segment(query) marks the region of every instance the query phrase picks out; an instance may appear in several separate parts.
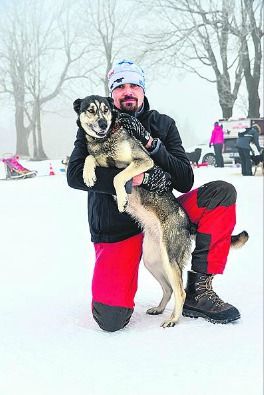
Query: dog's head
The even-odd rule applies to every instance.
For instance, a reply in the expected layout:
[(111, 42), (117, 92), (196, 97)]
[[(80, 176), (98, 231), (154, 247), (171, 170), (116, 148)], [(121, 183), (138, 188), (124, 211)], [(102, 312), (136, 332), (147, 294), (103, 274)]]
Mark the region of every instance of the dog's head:
[(99, 96), (95, 95), (85, 97), (84, 99), (76, 99), (73, 104), (74, 109), (78, 115), (78, 126), (81, 126), (88, 135), (99, 139), (104, 138), (108, 135), (113, 119), (112, 113), (113, 107), (112, 99)]
[(264, 161), (264, 152), (263, 150), (260, 154), (256, 155), (251, 155), (251, 159), (255, 166), (256, 164), (256, 167), (259, 163)]

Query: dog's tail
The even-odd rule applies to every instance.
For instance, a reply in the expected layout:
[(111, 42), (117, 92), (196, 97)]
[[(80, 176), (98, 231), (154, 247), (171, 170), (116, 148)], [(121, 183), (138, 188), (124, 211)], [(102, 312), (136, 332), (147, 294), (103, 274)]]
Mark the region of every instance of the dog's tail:
[(236, 235), (232, 235), (231, 238), (231, 247), (235, 248), (239, 248), (241, 247), (248, 241), (249, 237), (248, 233), (245, 231), (243, 231)]

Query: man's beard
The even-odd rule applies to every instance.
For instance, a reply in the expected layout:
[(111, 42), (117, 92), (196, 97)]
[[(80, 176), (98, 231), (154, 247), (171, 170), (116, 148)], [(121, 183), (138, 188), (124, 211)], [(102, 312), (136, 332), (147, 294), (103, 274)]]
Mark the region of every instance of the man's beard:
[(120, 102), (120, 110), (123, 112), (130, 114), (135, 114), (138, 109), (138, 101), (136, 98), (134, 103), (126, 103), (123, 101)]

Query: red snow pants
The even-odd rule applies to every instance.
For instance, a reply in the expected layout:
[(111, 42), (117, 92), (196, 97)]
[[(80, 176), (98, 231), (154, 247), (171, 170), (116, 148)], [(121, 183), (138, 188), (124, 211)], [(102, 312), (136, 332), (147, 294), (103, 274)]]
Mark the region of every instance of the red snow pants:
[[(123, 241), (112, 243), (94, 243), (96, 259), (92, 283), (92, 291), (93, 299), (92, 306), (94, 318), (102, 329), (109, 331), (114, 331), (122, 328), (128, 323), (133, 311), (135, 294), (137, 289), (138, 270), (142, 252), (143, 234), (138, 234)], [(213, 181), (180, 196), (178, 200), (188, 215), (191, 221), (197, 228), (195, 249), (192, 254), (192, 270), (202, 273), (213, 274), (223, 274), (226, 263), (231, 241), (231, 235), (235, 225), (236, 217), (235, 205), (236, 201), (236, 191), (232, 184), (222, 181)]]

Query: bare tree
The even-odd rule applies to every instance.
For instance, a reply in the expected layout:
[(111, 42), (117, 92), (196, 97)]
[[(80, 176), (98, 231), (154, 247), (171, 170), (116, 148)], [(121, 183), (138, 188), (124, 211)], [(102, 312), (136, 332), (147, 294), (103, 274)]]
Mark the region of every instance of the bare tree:
[(109, 95), (107, 75), (115, 60), (116, 60), (122, 56), (132, 55), (136, 56), (137, 50), (133, 45), (134, 25), (129, 22), (133, 16), (135, 7), (121, 0), (94, 0), (90, 2), (89, 13), (83, 15), (84, 19), (83, 21), (84, 25), (87, 25), (87, 19), (90, 26), (89, 32), (87, 30), (87, 35), (93, 55), (93, 61), (96, 66), (95, 71), (95, 83), (103, 84), (105, 96)]
[[(1, 31), (1, 51), (0, 56), (5, 60), (2, 64), (1, 92), (11, 95), (14, 99), (17, 137), (17, 143), (16, 152), (23, 156), (29, 156), (29, 146), (28, 142), (31, 131), (33, 138), (33, 159), (46, 159), (46, 155), (43, 146), (41, 127), (41, 115), (43, 106), (60, 94), (65, 83), (73, 79), (86, 78), (94, 66), (89, 67), (87, 60), (82, 68), (81, 74), (73, 67), (80, 63), (90, 50), (89, 43), (84, 41), (78, 33), (78, 29), (71, 28), (70, 21), (71, 9), (65, 1), (60, 8), (53, 8), (48, 14), (46, 9), (40, 1), (22, 0), (18, 8), (16, 3), (12, 4), (6, 15), (9, 20), (9, 24), (5, 24), (5, 29)], [(21, 9), (21, 4), (25, 6)]]
[[(42, 17), (39, 9), (35, 9), (34, 39), (32, 44), (33, 60), (27, 74), (28, 78), (27, 88), (32, 98), (32, 104), (31, 121), (33, 129), (34, 157), (39, 159), (46, 157), (43, 147), (41, 128), (41, 118), (42, 108), (61, 93), (65, 84), (73, 80), (90, 78), (90, 72), (95, 68), (87, 63), (87, 56), (90, 52), (89, 46), (89, 42), (83, 40), (78, 33), (78, 29), (72, 27), (72, 16), (74, 13), (72, 9), (68, 4), (64, 2), (56, 15), (55, 12), (44, 30), (41, 24)], [(55, 56), (57, 60), (54, 68), (52, 63)], [(75, 67), (76, 63), (78, 65), (82, 64), (81, 70)], [(56, 38), (56, 44), (53, 43)]]
[(234, 13), (230, 28), (231, 33), (238, 37), (241, 43), (242, 63), (248, 94), (248, 117), (252, 118), (260, 116), (260, 106), (259, 87), (261, 75), (262, 57), (262, 38), (264, 33), (263, 30), (263, 13), (264, 3), (260, 0), (255, 1), (253, 0), (241, 0), (240, 5), (240, 18), (238, 23), (237, 17)]
[(1, 58), (0, 69), (1, 76), (0, 83), (0, 93), (9, 95), (13, 97), (15, 108), (15, 121), (17, 136), (17, 152), (21, 153), (22, 155), (29, 156), (28, 141), (29, 133), (31, 128), (30, 125), (26, 125), (25, 117), (26, 89), (25, 85), (26, 73), (27, 68), (30, 62), (27, 45), (27, 34), (19, 16), (18, 9), (14, 8), (11, 16), (9, 13), (5, 14), (5, 23), (1, 25), (0, 48), (0, 60)]
[[(192, 72), (209, 82), (216, 84), (218, 96), (223, 118), (228, 118), (232, 116), (234, 106), (245, 70), (245, 41), (232, 34), (231, 28), (234, 24), (235, 17), (242, 11), (234, 0), (209, 1), (203, 2), (196, 0), (155, 0), (153, 10), (165, 19), (165, 27), (157, 33), (147, 35), (147, 51), (151, 50), (155, 55), (162, 54), (157, 60)], [(255, 31), (248, 24), (247, 33)], [(244, 5), (249, 2), (252, 6), (253, 0), (244, 0)], [(254, 12), (247, 9), (253, 19)], [(241, 21), (239, 28), (245, 23)], [(258, 89), (255, 85), (253, 89)]]

